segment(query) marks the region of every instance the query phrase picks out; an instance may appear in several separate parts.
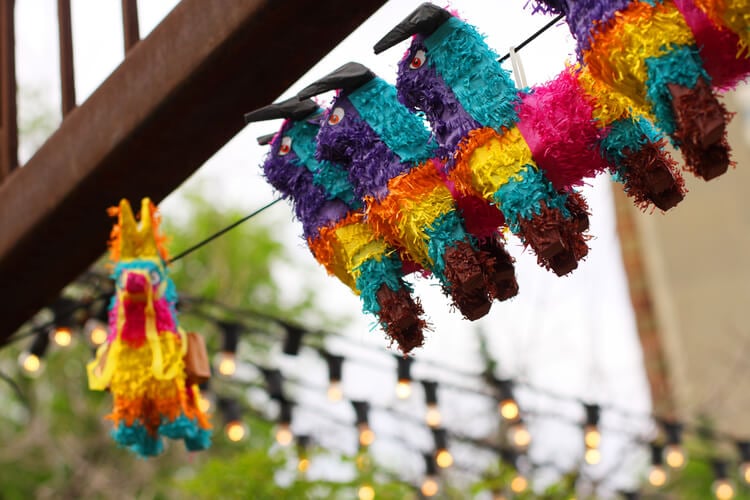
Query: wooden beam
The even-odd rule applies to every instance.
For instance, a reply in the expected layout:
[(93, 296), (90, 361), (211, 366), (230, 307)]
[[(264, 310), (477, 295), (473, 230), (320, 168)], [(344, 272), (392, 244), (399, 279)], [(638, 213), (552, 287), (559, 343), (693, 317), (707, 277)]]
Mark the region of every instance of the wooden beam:
[(137, 4), (137, 0), (122, 0), (122, 14), (123, 26), (124, 46), (125, 54), (140, 40)]
[(14, 0), (0, 0), (0, 183), (2, 183), (18, 165), (17, 153), (18, 145), (16, 101), (15, 50), (14, 15)]
[(73, 49), (72, 33), (71, 10), (70, 0), (58, 0), (57, 5), (59, 36), (59, 54), (61, 89), (61, 107), (62, 115), (65, 116), (76, 107), (75, 79), (74, 74)]
[(278, 96), (377, 9), (386, 0), (331, 0), (324, 2), (313, 0), (182, 0), (149, 36), (133, 47), (125, 60), (85, 102), (69, 115), (23, 169), (16, 170), (0, 188), (0, 340), (8, 336), (104, 252), (112, 222), (104, 210), (124, 198), (138, 200), (147, 194), (158, 203), (244, 127), (243, 112), (273, 102)]

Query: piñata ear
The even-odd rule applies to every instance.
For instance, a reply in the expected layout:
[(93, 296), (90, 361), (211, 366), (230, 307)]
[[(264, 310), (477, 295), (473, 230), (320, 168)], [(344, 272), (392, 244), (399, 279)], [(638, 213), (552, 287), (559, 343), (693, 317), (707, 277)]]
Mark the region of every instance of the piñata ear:
[(258, 144), (262, 146), (268, 145), (272, 141), (273, 137), (275, 137), (276, 133), (272, 133), (261, 136), (260, 135), (257, 139)]
[(352, 90), (361, 86), (375, 78), (375, 74), (362, 64), (354, 62), (349, 62), (313, 83), (298, 93), (299, 99), (306, 99), (331, 90), (341, 89), (344, 90)]
[(319, 110), (319, 106), (315, 102), (310, 99), (306, 99), (302, 100), (296, 97), (293, 97), (281, 102), (271, 104), (247, 113), (244, 115), (246, 123), (262, 121), (282, 118), (287, 119), (300, 120)]
[(426, 2), (422, 4), (374, 45), (374, 52), (378, 54), (416, 34), (421, 34), (426, 36), (431, 34), (447, 20), (453, 17), (449, 12), (431, 3)]

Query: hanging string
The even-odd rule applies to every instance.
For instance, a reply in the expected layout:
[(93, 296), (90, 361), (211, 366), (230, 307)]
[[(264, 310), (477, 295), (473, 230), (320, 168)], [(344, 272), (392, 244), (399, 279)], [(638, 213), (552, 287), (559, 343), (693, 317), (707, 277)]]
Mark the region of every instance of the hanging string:
[(250, 219), (258, 215), (267, 209), (279, 202), (283, 198), (277, 198), (269, 203), (237, 221), (224, 228), (203, 240), (183, 251), (170, 259), (167, 263), (169, 265), (195, 251)]
[[(536, 32), (530, 36), (513, 49), (516, 51), (519, 51), (542, 34), (564, 18), (564, 14), (560, 14), (554, 18)], [(508, 53), (500, 58), (498, 62), (503, 62), (512, 56)]]

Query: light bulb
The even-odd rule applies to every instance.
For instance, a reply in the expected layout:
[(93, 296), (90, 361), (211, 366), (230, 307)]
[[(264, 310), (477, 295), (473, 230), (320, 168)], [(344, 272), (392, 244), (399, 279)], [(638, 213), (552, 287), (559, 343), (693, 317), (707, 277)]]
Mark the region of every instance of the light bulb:
[(599, 448), (601, 441), (601, 434), (596, 426), (587, 425), (584, 431), (584, 440), (586, 447), (592, 449)]
[(106, 328), (97, 325), (97, 326), (92, 327), (89, 333), (89, 340), (94, 346), (98, 346), (103, 344), (107, 339), (108, 333)]
[(300, 458), (297, 465), (298, 471), (303, 473), (307, 471), (309, 468), (310, 464), (310, 460), (307, 458)]
[(683, 468), (686, 464), (686, 458), (685, 453), (682, 447), (678, 444), (671, 444), (666, 446), (664, 451), (665, 455), (665, 461), (668, 466), (673, 469), (679, 469)]
[(648, 480), (651, 485), (658, 488), (662, 486), (666, 483), (667, 477), (666, 473), (664, 469), (661, 465), (653, 465), (649, 471)]
[(442, 449), (438, 451), (435, 459), (438, 466), (442, 468), (446, 468), (450, 467), (453, 463), (453, 457), (447, 449)]
[(370, 429), (369, 425), (365, 423), (366, 424), (360, 424), (359, 429), (359, 441), (362, 446), (368, 446), (372, 444), (375, 440), (375, 436), (374, 432)]
[(372, 486), (365, 484), (360, 487), (358, 491), (358, 496), (359, 500), (373, 500), (375, 497), (375, 492)]
[(531, 435), (530, 433), (524, 424), (519, 422), (510, 427), (509, 431), (511, 443), (517, 448), (522, 450), (528, 447), (531, 441)]
[(431, 403), (427, 405), (427, 409), (425, 415), (425, 420), (428, 426), (433, 428), (437, 427), (441, 424), (442, 420), (441, 414), (438, 407), (435, 403)]
[(221, 375), (227, 376), (231, 376), (235, 374), (236, 370), (236, 363), (235, 354), (230, 352), (221, 352), (218, 365), (218, 370)]
[(712, 490), (715, 496), (719, 500), (731, 500), (735, 495), (735, 491), (734, 487), (728, 479), (724, 478), (722, 479), (718, 479), (714, 482), (712, 486)]
[(511, 480), (511, 490), (516, 493), (523, 493), (528, 487), (528, 481), (522, 474), (518, 474)]
[(744, 462), (739, 466), (740, 476), (746, 484), (750, 484), (750, 462)]
[(499, 410), (502, 417), (508, 421), (512, 421), (518, 418), (520, 411), (518, 406), (514, 399), (507, 399), (499, 402)]
[(71, 345), (73, 340), (73, 335), (72, 330), (68, 327), (56, 327), (52, 334), (52, 338), (56, 345), (63, 347), (67, 347)]
[(276, 430), (275, 438), (278, 444), (282, 446), (287, 446), (292, 442), (293, 438), (293, 434), (290, 428), (288, 423), (280, 423)]
[(340, 401), (343, 397), (343, 390), (342, 392), (340, 381), (336, 380), (331, 380), (327, 392), (327, 396), (330, 401)]
[(356, 465), (358, 470), (362, 471), (370, 467), (370, 463), (371, 464), (369, 455), (366, 453), (359, 453), (356, 458)]
[(396, 386), (396, 394), (399, 399), (406, 399), (410, 396), (412, 391), (411, 384), (409, 380), (399, 380)]
[(35, 376), (40, 374), (44, 366), (43, 361), (40, 357), (34, 354), (27, 352), (23, 352), (19, 357), (19, 364), (23, 369), (27, 375)]
[(431, 497), (437, 494), (439, 490), (439, 485), (436, 479), (432, 476), (427, 476), (424, 480), (420, 488), (422, 493), (426, 497)]
[(235, 442), (241, 441), (246, 435), (246, 430), (244, 426), (241, 422), (237, 421), (233, 421), (228, 423), (225, 428), (225, 432), (229, 440)]
[(199, 409), (202, 413), (206, 413), (211, 409), (212, 403), (210, 398), (206, 397), (201, 394), (198, 398), (197, 404)]
[(601, 460), (601, 452), (596, 448), (591, 448), (586, 450), (585, 455), (585, 459), (586, 463), (590, 465), (594, 465), (598, 464)]

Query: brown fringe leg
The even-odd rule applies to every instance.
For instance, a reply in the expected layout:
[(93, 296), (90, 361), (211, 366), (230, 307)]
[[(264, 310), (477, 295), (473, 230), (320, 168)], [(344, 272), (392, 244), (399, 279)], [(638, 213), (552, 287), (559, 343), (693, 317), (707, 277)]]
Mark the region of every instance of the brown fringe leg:
[(485, 275), (487, 287), (490, 293), (491, 297), (500, 301), (504, 301), (517, 295), (519, 289), (514, 270), (514, 259), (506, 250), (500, 236), (495, 236), (479, 242), (480, 259)]
[(676, 168), (676, 163), (663, 149), (663, 140), (656, 143), (648, 143), (635, 153), (627, 149), (625, 153), (623, 173), (625, 190), (639, 208), (644, 209), (651, 203), (665, 212), (683, 200), (685, 193), (684, 180)]
[(377, 299), (380, 306), (379, 318), (388, 336), (396, 342), (403, 353), (408, 354), (412, 349), (422, 346), (424, 342), (423, 332), (427, 323), (422, 319), (423, 309), (418, 299), (414, 300), (409, 292), (404, 288), (394, 291), (384, 284), (379, 289), (377, 293)]
[(467, 242), (461, 241), (454, 246), (448, 247), (445, 254), (445, 275), (451, 285), (449, 291), (457, 307), (466, 318), (473, 321), (480, 318), (488, 313), (491, 306), (491, 302), (488, 296), (480, 263), (477, 257), (477, 253)]

